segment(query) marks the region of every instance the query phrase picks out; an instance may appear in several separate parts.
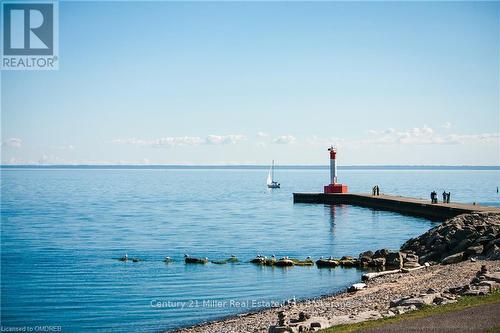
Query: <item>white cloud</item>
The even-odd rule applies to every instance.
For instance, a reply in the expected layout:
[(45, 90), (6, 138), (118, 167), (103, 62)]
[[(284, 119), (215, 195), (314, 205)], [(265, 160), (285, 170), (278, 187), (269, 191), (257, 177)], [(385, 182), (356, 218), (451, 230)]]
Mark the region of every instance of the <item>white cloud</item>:
[(445, 122), (441, 127), (445, 129), (450, 129), (452, 126), (451, 122)]
[(2, 141), (2, 146), (13, 148), (20, 148), (22, 145), (22, 139), (18, 138), (10, 138), (3, 142)]
[(247, 138), (243, 135), (209, 135), (205, 140), (206, 145), (207, 144), (213, 145), (228, 144), (235, 144), (240, 142), (246, 139)]
[(270, 135), (269, 134), (262, 132), (258, 132), (257, 135), (257, 137), (262, 138), (266, 138)]
[(169, 137), (165, 137), (152, 140), (146, 140), (134, 138), (124, 139), (116, 139), (112, 140), (113, 143), (124, 144), (162, 148), (168, 147), (189, 146), (195, 146), (203, 144), (212, 145), (235, 144), (245, 140), (246, 136), (238, 134), (239, 135), (210, 135), (203, 139), (197, 136)]
[(199, 145), (203, 140), (199, 137), (195, 137), (185, 136), (183, 137), (165, 137), (157, 139), (151, 140), (146, 140), (134, 138), (122, 139), (116, 139), (112, 140), (113, 143), (134, 145), (143, 146), (147, 146), (159, 148), (164, 147), (186, 146)]
[(167, 137), (154, 140), (150, 141), (151, 142), (146, 142), (146, 146), (147, 145), (158, 148), (166, 147), (187, 146), (193, 146), (201, 144), (202, 142), (201, 138), (197, 137), (183, 136), (185, 137)]
[(495, 142), (500, 143), (500, 133), (481, 133), (483, 134), (461, 135), (453, 134), (448, 136), (448, 139), (454, 143), (458, 143), (462, 144), (464, 143), (475, 142), (488, 143)]
[(282, 135), (284, 136), (280, 136), (274, 139), (273, 140), (272, 142), (276, 144), (291, 144), (296, 142), (296, 138), (294, 136), (290, 135)]
[(500, 133), (467, 134), (468, 135), (458, 134), (453, 134), (443, 135), (438, 133), (433, 129), (425, 125), (422, 127), (417, 127), (404, 131), (396, 131), (393, 129), (379, 131), (371, 130), (370, 133), (375, 137), (364, 140), (361, 140), (360, 143), (367, 144), (402, 144), (425, 145), (434, 144), (438, 145), (453, 144), (462, 144), (470, 142), (493, 142), (498, 141), (500, 137)]

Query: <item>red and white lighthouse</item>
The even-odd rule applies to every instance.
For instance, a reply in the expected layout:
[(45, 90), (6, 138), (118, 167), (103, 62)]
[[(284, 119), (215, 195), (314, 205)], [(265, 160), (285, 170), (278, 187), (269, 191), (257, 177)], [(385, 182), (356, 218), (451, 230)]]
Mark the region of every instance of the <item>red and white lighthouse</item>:
[(324, 187), (324, 192), (325, 194), (330, 193), (347, 193), (348, 191), (347, 185), (337, 183), (337, 168), (336, 159), (337, 151), (332, 145), (328, 150), (330, 154), (330, 184), (325, 186)]

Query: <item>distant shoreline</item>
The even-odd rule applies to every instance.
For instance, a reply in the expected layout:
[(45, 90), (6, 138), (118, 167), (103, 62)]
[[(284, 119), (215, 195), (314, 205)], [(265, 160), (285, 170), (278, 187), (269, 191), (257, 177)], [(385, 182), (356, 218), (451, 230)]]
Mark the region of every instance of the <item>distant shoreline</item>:
[[(26, 165), (0, 165), (0, 169), (196, 169), (200, 170), (205, 169), (223, 169), (236, 170), (241, 169), (245, 170), (258, 169), (268, 169), (270, 165), (37, 165), (30, 164)], [(433, 165), (347, 165), (338, 167), (342, 170), (500, 170), (500, 166), (487, 166)], [(330, 166), (324, 165), (278, 165), (275, 169), (290, 170), (328, 170)]]

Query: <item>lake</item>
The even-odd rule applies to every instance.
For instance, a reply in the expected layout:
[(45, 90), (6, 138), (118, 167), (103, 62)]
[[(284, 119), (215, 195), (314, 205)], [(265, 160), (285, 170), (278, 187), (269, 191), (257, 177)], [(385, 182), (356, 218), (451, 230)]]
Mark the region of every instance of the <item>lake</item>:
[[(159, 332), (276, 304), (292, 298), (303, 299), (337, 292), (358, 281), (363, 271), (356, 269), (303, 267), (283, 268), (261, 267), (248, 263), (256, 254), (297, 257), (358, 255), (362, 251), (383, 248), (397, 249), (407, 239), (423, 233), (437, 223), (425, 219), (351, 206), (329, 206), (292, 203), (292, 192), (321, 191), (329, 178), (327, 169), (276, 169), (276, 176), (282, 185), (282, 189), (268, 190), (265, 185), (267, 169), (185, 169), (112, 169), (56, 169), (4, 169), (1, 175), (1, 322), (4, 327), (56, 325), (66, 332)], [(378, 184), (382, 193), (428, 198), (430, 191), (451, 191), (451, 201), (470, 202), (500, 206), (499, 196), (496, 189), (500, 182), (500, 170), (340, 170), (340, 181), (348, 184), (350, 192), (370, 192), (373, 185)], [(234, 254), (242, 261), (237, 264), (184, 265), (182, 257), (185, 253), (195, 256), (222, 259)], [(117, 261), (125, 254), (145, 260), (137, 263)], [(171, 256), (175, 262), (168, 264), (162, 262), (164, 256)]]

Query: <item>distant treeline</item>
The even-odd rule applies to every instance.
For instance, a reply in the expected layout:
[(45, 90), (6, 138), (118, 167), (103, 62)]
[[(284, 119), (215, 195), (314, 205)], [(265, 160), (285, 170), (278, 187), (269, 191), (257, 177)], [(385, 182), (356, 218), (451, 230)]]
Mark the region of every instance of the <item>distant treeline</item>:
[[(1, 169), (268, 169), (269, 165), (0, 165)], [(348, 165), (338, 167), (339, 169), (348, 170), (500, 170), (500, 166), (469, 166), (425, 165)], [(306, 170), (324, 170), (329, 169), (329, 165), (277, 165), (275, 169)]]

